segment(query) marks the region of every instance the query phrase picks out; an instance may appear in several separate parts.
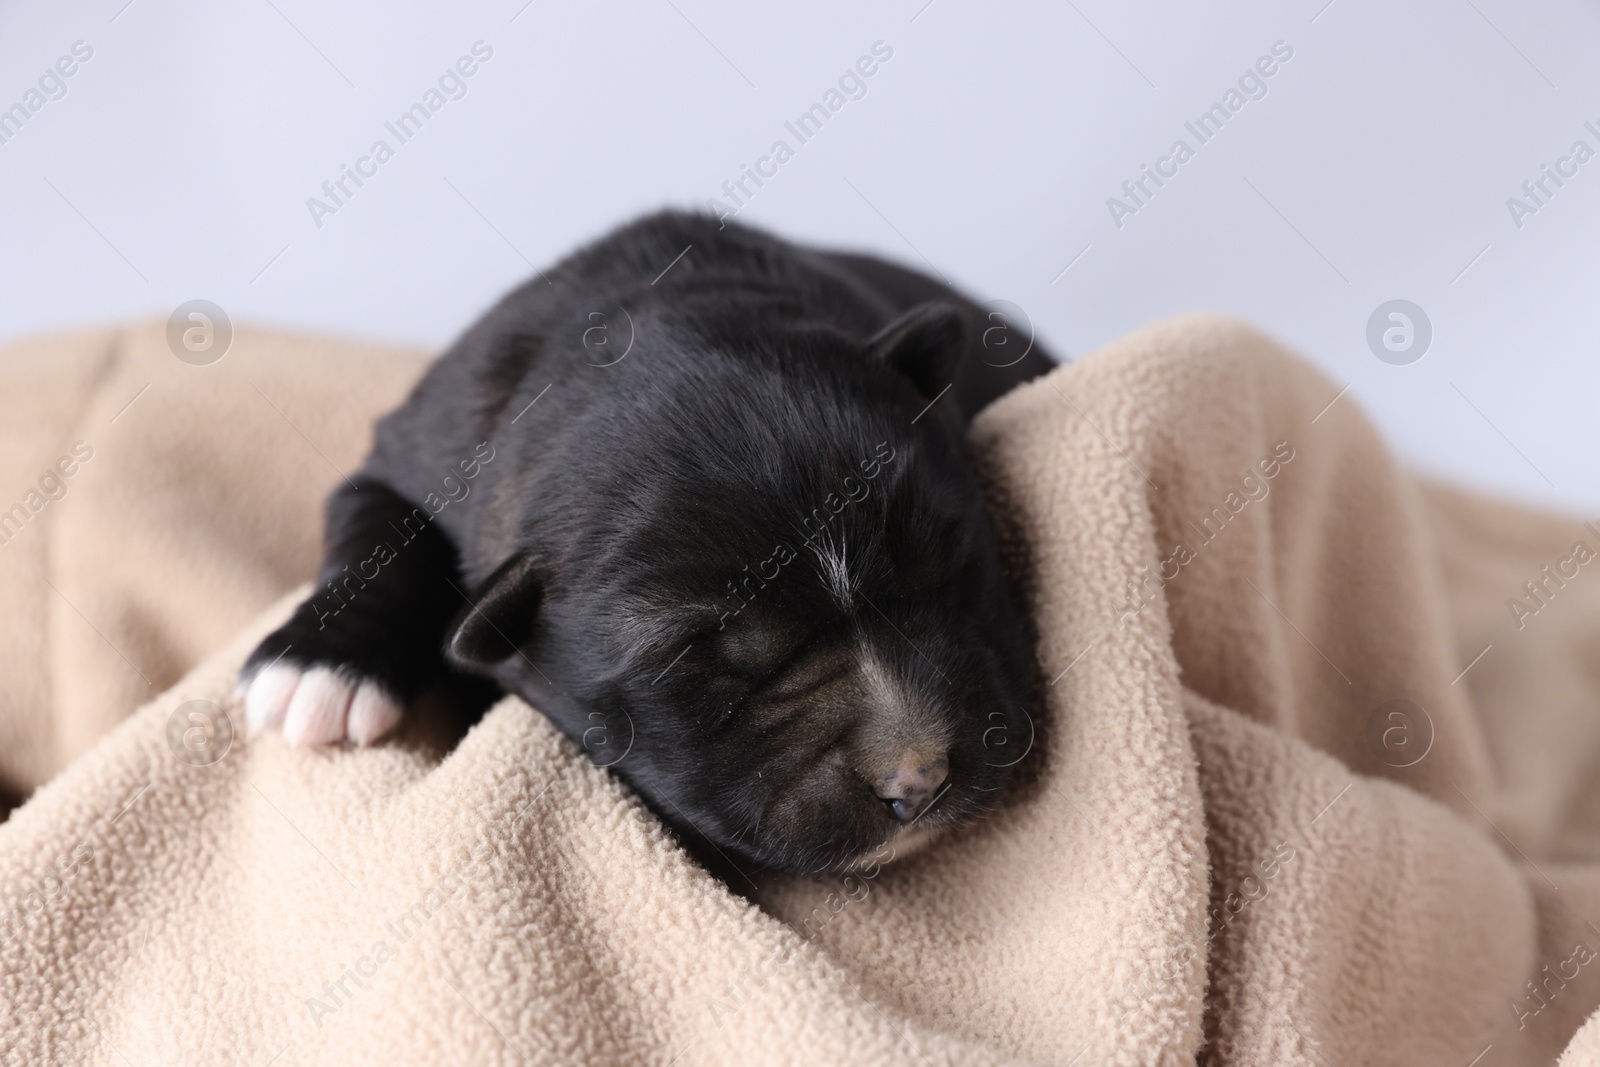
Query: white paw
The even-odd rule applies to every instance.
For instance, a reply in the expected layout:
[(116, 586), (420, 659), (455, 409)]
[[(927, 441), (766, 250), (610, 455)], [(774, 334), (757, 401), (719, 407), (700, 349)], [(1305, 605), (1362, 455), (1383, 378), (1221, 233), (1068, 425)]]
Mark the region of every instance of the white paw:
[(247, 725), (252, 733), (280, 727), (289, 744), (299, 746), (336, 743), (347, 739), (359, 745), (370, 745), (394, 728), (401, 718), (402, 707), (375, 682), (368, 680), (357, 682), (325, 666), (303, 670), (297, 666), (278, 663), (259, 671), (250, 682), (245, 696)]

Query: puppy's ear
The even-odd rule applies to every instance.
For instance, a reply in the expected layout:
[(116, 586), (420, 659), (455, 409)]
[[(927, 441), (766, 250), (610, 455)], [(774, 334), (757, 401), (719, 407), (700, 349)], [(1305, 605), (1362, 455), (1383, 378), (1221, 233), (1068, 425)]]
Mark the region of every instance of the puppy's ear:
[(480, 588), (475, 603), (461, 615), (446, 642), (445, 655), (451, 664), (470, 673), (484, 674), (518, 653), (519, 649), (533, 634), (542, 601), (542, 580), (531, 554), (525, 552), (514, 555), (493, 572)]
[(966, 345), (966, 320), (959, 308), (944, 302), (934, 301), (921, 304), (904, 313), (879, 331), (867, 344), (871, 356), (902, 374), (926, 397), (934, 398), (951, 384), (958, 358)]

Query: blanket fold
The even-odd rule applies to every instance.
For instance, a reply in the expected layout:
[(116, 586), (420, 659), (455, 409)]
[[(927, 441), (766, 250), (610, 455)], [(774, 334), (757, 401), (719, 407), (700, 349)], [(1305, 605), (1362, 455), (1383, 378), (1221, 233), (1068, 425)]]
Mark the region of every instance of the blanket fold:
[(174, 359), (159, 324), (30, 342), (0, 353), (0, 434), (0, 583), (13, 610), (0, 625), (0, 786), (29, 798), (0, 829), (0, 1063), (270, 1063), (1477, 1064), (1600, 1063), (1600, 720), (1593, 654), (1600, 651), (1600, 594), (1576, 545), (1600, 546), (1585, 524), (1421, 483), (1394, 462), (1351, 398), (1292, 354), (1237, 322), (1193, 315), (1152, 325), (1001, 399), (978, 419), (971, 442), (1038, 630), (1039, 698), (1026, 736), (993, 738), (996, 759), (1023, 761), (1017, 792), (997, 815), (917, 856), (826, 880), (763, 877), (735, 894), (700, 870), (614, 778), (587, 763), (532, 707), (507, 698), (459, 741), (433, 733), (425, 710), (394, 742), (371, 750), (294, 751), (273, 735), (247, 739), (231, 679), (244, 654), (288, 612), (318, 560), (321, 499), (361, 459), (373, 417), (399, 400), (425, 364), (421, 354), (240, 329), (224, 359), (203, 368)]

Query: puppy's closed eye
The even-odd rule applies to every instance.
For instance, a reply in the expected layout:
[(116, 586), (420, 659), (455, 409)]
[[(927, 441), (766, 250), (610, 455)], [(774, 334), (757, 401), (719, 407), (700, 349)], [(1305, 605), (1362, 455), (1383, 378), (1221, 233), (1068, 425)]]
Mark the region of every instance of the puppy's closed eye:
[(775, 615), (764, 618), (757, 616), (733, 620), (724, 629), (714, 632), (716, 653), (723, 663), (742, 674), (753, 677), (763, 677), (777, 670), (807, 638), (806, 630), (794, 620)]

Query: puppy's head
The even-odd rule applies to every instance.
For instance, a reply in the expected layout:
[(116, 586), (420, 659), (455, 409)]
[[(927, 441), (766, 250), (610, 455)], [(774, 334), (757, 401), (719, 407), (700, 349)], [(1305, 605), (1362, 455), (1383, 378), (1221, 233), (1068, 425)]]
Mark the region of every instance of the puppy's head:
[(746, 348), (692, 334), (663, 349), (587, 428), (585, 446), (529, 494), (525, 544), (493, 574), (449, 642), (451, 660), (529, 698), (600, 764), (611, 767), (684, 837), (763, 866), (801, 871), (850, 866), (889, 843), (900, 855), (938, 832), (989, 812), (1030, 739), (1030, 628), (1002, 573), (980, 492), (960, 452), (957, 420), (929, 404), (944, 387), (961, 331), (953, 310), (920, 308), (865, 344), (822, 331), (768, 331)]

